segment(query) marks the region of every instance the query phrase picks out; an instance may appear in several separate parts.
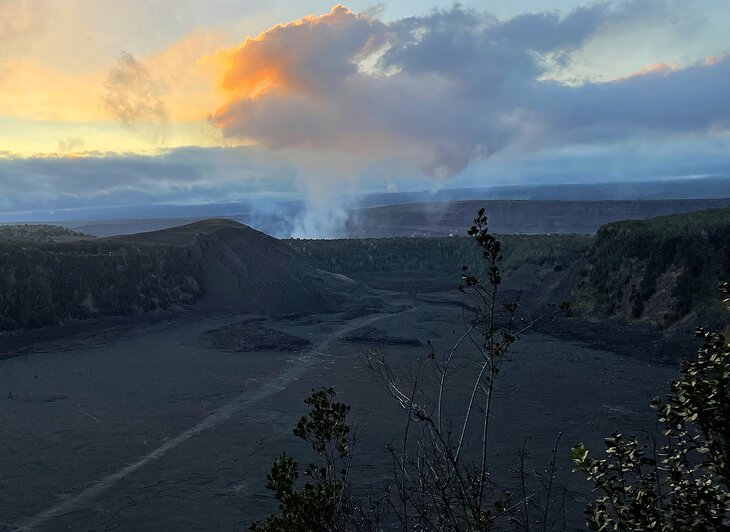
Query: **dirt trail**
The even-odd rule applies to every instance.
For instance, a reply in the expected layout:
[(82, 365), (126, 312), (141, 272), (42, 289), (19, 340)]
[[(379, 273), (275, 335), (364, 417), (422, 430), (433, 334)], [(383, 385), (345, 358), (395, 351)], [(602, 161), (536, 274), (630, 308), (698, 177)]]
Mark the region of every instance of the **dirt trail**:
[(323, 353), (333, 341), (356, 329), (377, 322), (393, 314), (380, 313), (349, 320), (346, 324), (329, 335), (307, 352), (291, 358), (292, 363), (276, 377), (251, 391), (247, 391), (237, 396), (232, 400), (189, 429), (168, 440), (164, 444), (125, 467), (99, 480), (86, 489), (30, 517), (17, 522), (14, 526), (19, 530), (34, 530), (53, 518), (73, 511), (92, 501), (100, 495), (131, 474), (160, 458), (168, 452), (196, 436), (215, 427), (233, 416), (244, 412), (261, 401), (283, 390), (306, 371)]

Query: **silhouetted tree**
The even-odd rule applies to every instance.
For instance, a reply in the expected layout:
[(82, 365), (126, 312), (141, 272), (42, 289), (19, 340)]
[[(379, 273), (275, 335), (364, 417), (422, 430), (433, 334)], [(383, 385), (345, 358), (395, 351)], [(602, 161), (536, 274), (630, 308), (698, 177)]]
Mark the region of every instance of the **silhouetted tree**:
[(304, 402), (310, 406), (310, 412), (301, 418), (294, 430), (296, 436), (311, 444), (312, 449), (321, 457), (321, 464), (310, 463), (303, 473), (308, 479), (299, 490), (296, 486), (299, 475), (299, 464), (291, 457), (285, 453), (275, 459), (268, 477), (267, 488), (272, 491), (279, 502), (280, 513), (269, 515), (265, 523), (254, 523), (250, 530), (258, 532), (314, 532), (343, 529), (350, 502), (348, 487), (351, 429), (346, 419), (351, 407), (334, 400), (336, 394), (333, 388), (323, 388), (312, 393)]
[[(449, 351), (438, 354), (433, 349), (422, 367), (403, 375), (391, 364), (384, 349), (371, 353), (370, 363), (388, 391), (406, 413), (405, 432), (400, 448), (392, 447), (395, 500), (394, 509), (402, 528), (427, 531), (483, 531), (492, 529), (499, 520), (528, 531), (531, 527), (527, 509), (534, 494), (516, 493), (496, 489), (489, 476), (490, 442), (496, 383), (514, 343), (539, 320), (567, 310), (567, 302), (534, 320), (519, 314), (519, 300), (505, 300), (500, 296), (502, 251), (501, 241), (489, 232), (485, 210), (481, 209), (468, 233), (480, 251), (484, 277), (479, 277), (467, 266), (463, 267), (460, 291), (467, 295), (476, 311), (464, 322), (464, 333)], [(447, 396), (458, 397), (457, 390), (464, 387), (465, 378), (470, 391), (462, 407), (450, 415), (445, 412), (444, 404)], [(468, 353), (459, 355), (466, 358), (465, 367), (473, 369), (470, 375), (456, 374), (454, 366), (459, 348)], [(547, 510), (538, 513), (545, 516), (542, 529), (547, 530)], [(520, 482), (523, 487), (527, 481), (523, 467)], [(551, 486), (555, 471), (553, 466), (549, 482)], [(431, 376), (424, 375), (424, 369), (430, 370)]]

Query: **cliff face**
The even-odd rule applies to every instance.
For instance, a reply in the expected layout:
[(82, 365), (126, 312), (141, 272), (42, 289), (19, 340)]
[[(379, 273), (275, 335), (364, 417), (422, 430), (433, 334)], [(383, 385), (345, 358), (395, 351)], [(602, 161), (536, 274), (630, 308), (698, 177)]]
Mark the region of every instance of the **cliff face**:
[(613, 223), (601, 228), (587, 257), (588, 266), (575, 293), (578, 308), (586, 314), (619, 319), (627, 321), (638, 320), (665, 327), (678, 323), (694, 321), (699, 317), (720, 316), (718, 282), (730, 278), (730, 209), (716, 209), (687, 214), (655, 218), (650, 220)]
[(472, 222), (475, 212), (480, 208), (485, 207), (489, 220), (490, 230), (498, 234), (513, 234), (518, 233), (533, 234), (572, 233), (593, 234), (603, 225), (616, 221), (642, 219), (673, 214), (693, 212), (705, 209), (730, 207), (730, 199), (707, 199), (703, 200), (623, 200), (601, 201), (482, 200), (404, 204), (371, 208), (354, 211), (347, 228), (348, 235), (353, 237), (422, 236), (447, 236), (451, 233), (463, 235)]
[[(0, 330), (45, 326), (73, 319), (133, 314), (192, 306), (203, 311), (233, 311), (270, 314), (309, 313), (350, 309), (368, 289), (345, 276), (381, 272), (420, 272), (433, 276), (452, 276), (456, 284), (461, 264), (475, 265), (478, 274), (481, 259), (470, 238), (307, 241), (280, 241), (231, 220), (209, 220), (171, 229), (121, 237), (54, 243), (0, 240)], [(717, 282), (730, 279), (730, 209), (716, 209), (639, 221), (611, 223), (601, 228), (595, 238), (573, 235), (503, 236), (505, 259), (502, 264), (507, 285), (532, 291), (537, 303), (573, 300), (578, 313), (594, 318), (644, 322), (661, 327), (721, 319)]]
[(121, 246), (106, 242), (84, 242), (60, 245), (39, 245), (6, 243), (0, 243), (0, 330), (42, 327), (70, 319), (81, 319), (100, 316), (134, 314), (196, 303), (203, 295), (201, 272), (189, 249), (162, 247), (154, 249), (142, 249), (132, 246)]
[(341, 292), (356, 289), (354, 285), (313, 267), (282, 242), (238, 223), (226, 220), (210, 220), (172, 229), (108, 239), (49, 245), (0, 242), (0, 331), (55, 324), (70, 319), (132, 314), (193, 305), (202, 310), (225, 310), (275, 314), (327, 311), (342, 298)]

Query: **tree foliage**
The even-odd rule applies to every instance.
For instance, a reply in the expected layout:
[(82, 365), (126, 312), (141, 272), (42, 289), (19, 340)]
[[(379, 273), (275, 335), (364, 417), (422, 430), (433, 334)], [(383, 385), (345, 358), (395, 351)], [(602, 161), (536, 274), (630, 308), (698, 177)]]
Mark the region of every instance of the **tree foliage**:
[(84, 237), (87, 235), (60, 226), (44, 224), (24, 224), (20, 225), (0, 225), (0, 240), (5, 240), (38, 243), (53, 243), (58, 239), (65, 238)]
[(315, 391), (303, 401), (310, 407), (309, 413), (301, 418), (294, 429), (294, 435), (309, 443), (314, 451), (321, 459), (321, 464), (310, 463), (303, 473), (308, 479), (301, 488), (297, 489), (296, 485), (299, 478), (299, 464), (291, 457), (285, 453), (275, 459), (268, 477), (267, 487), (279, 502), (280, 513), (270, 515), (264, 523), (253, 523), (251, 530), (257, 532), (315, 532), (331, 530), (341, 530), (349, 508), (348, 483), (351, 430), (347, 420), (350, 406), (335, 401), (335, 390), (330, 387)]
[[(491, 441), (496, 384), (514, 343), (541, 318), (528, 319), (521, 313), (519, 299), (507, 299), (501, 294), (503, 253), (501, 240), (489, 232), (486, 211), (481, 208), (468, 231), (469, 239), (478, 252), (478, 268), (463, 267), (460, 289), (472, 302), (476, 312), (465, 320), (463, 334), (452, 349), (438, 354), (434, 348), (422, 367), (403, 375), (389, 361), (384, 350), (371, 354), (371, 364), (389, 392), (405, 412), (406, 418), (402, 447), (390, 447), (393, 458), (393, 509), (403, 530), (435, 531), (485, 531), (494, 529), (498, 523), (515, 525), (530, 530), (527, 499), (509, 490), (498, 488), (491, 478), (489, 468), (492, 450)], [(541, 522), (546, 531), (549, 511), (545, 508)], [(549, 312), (550, 316), (568, 309), (565, 304)], [(455, 408), (444, 409), (446, 400)], [(457, 364), (470, 369), (457, 371)], [(521, 518), (518, 509), (525, 509)]]
[[(574, 445), (571, 455), (576, 470), (585, 474), (601, 495), (585, 509), (591, 530), (680, 532), (688, 530), (717, 531), (730, 529), (730, 345), (723, 335), (700, 329), (698, 333), (704, 342), (695, 361), (683, 363), (680, 378), (673, 383), (667, 398), (654, 400), (665, 441), (658, 449), (642, 444), (637, 437), (627, 437), (616, 433), (605, 439), (607, 459), (593, 459), (583, 444)], [(727, 292), (730, 286), (726, 284), (722, 288)]]
[(72, 244), (43, 244), (8, 242), (0, 242), (0, 331), (53, 325), (66, 320), (115, 315), (126, 315), (194, 303), (203, 295), (202, 272), (190, 249), (171, 246), (144, 247), (130, 246), (100, 241), (79, 242)]

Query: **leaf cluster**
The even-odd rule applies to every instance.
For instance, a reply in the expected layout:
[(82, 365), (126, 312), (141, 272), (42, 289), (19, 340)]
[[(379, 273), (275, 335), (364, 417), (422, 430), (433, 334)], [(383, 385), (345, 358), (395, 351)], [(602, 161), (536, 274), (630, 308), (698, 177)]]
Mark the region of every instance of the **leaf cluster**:
[(311, 408), (309, 412), (299, 420), (294, 431), (295, 435), (310, 444), (313, 450), (322, 459), (320, 464), (309, 463), (303, 474), (307, 479), (301, 487), (297, 488), (300, 466), (292, 457), (285, 452), (275, 459), (268, 477), (267, 487), (279, 502), (279, 513), (270, 515), (264, 523), (254, 522), (250, 530), (257, 532), (315, 532), (338, 529), (349, 508), (349, 499), (347, 491), (351, 432), (347, 419), (350, 407), (334, 400), (336, 393), (332, 387), (316, 390), (303, 401)]
[(730, 345), (722, 334), (698, 330), (704, 342), (695, 361), (682, 363), (681, 377), (671, 385), (670, 392), (664, 400), (654, 399), (653, 406), (658, 410), (658, 420), (663, 428), (664, 445), (650, 450), (635, 437), (625, 438), (619, 433), (605, 439), (607, 459), (593, 459), (583, 444), (574, 445), (571, 455), (576, 470), (585, 474), (601, 495), (587, 507), (588, 526), (593, 530), (642, 531), (728, 530), (730, 526), (730, 400), (729, 388), (730, 368)]

